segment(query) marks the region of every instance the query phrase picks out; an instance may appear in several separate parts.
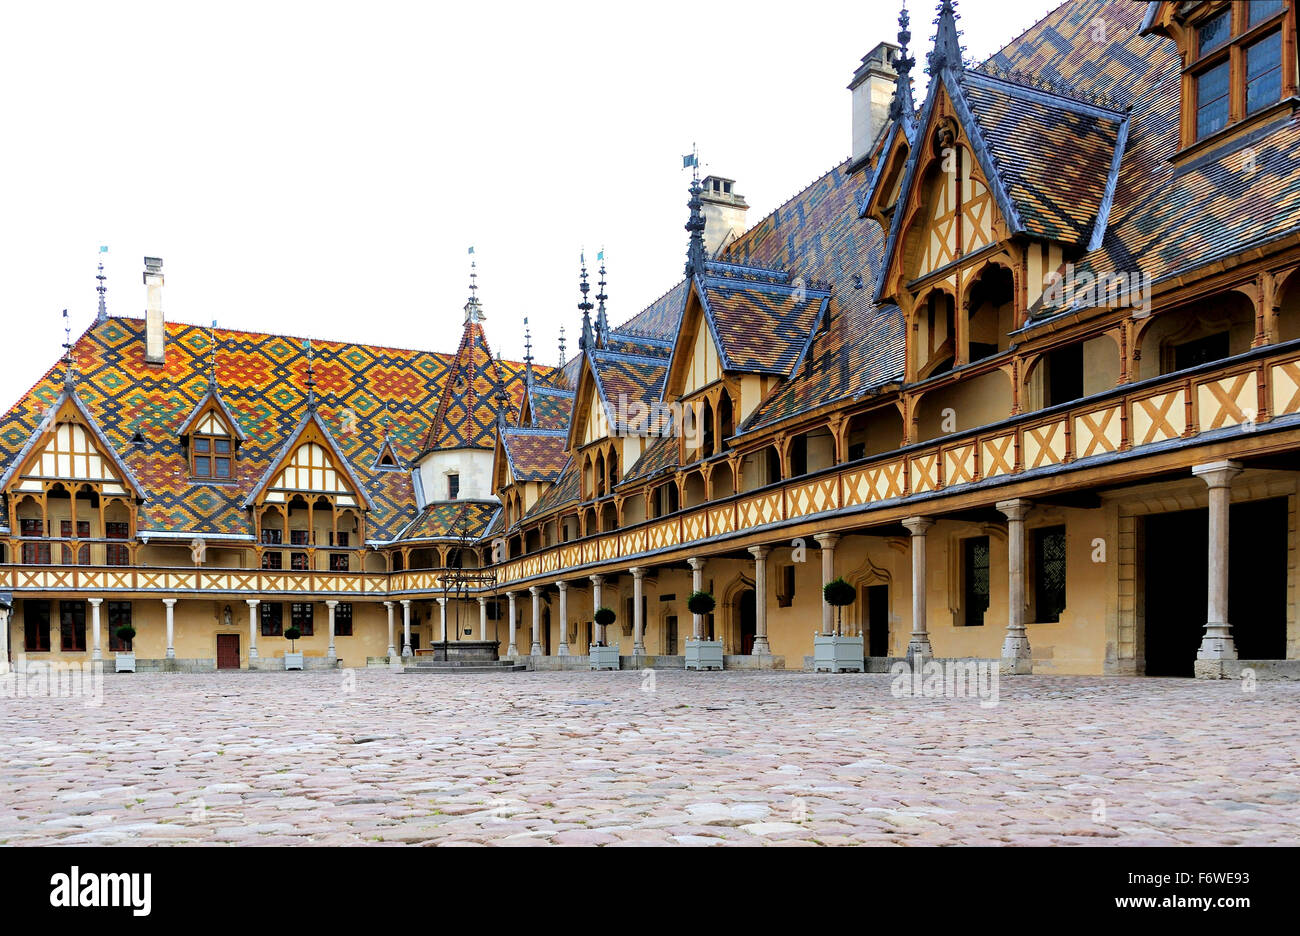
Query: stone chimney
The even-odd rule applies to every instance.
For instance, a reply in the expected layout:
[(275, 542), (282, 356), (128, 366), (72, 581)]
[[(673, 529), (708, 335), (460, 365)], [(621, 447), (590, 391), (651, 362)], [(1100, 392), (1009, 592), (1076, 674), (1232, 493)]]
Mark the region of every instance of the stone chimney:
[(700, 196), (705, 224), (703, 237), (707, 256), (711, 259), (717, 257), (721, 251), (747, 229), (745, 215), (749, 207), (743, 197), (736, 193), (734, 180), (711, 175), (702, 180), (703, 191)]
[(896, 85), (897, 73), (892, 61), (901, 48), (893, 43), (881, 42), (864, 57), (848, 88), (852, 94), (852, 165), (856, 167), (867, 155), (881, 130), (888, 121), (889, 109)]
[(144, 257), (145, 269), (142, 280), (147, 288), (146, 331), (146, 363), (161, 364), (165, 363), (165, 327), (162, 308), (162, 289), (164, 282), (162, 270), (163, 263), (162, 258)]

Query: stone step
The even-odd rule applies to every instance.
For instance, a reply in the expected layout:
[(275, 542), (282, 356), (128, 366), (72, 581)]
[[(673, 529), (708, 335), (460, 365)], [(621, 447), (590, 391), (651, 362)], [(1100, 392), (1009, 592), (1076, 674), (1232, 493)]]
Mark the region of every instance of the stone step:
[(505, 667), (514, 665), (514, 661), (508, 659), (500, 660), (452, 660), (448, 661), (436, 660), (418, 660), (418, 659), (404, 664), (407, 669), (434, 668), (477, 667)]
[(526, 664), (519, 664), (508, 661), (501, 661), (497, 663), (484, 661), (477, 663), (462, 662), (449, 664), (443, 663), (403, 667), (402, 673), (415, 674), (460, 674), (525, 672), (528, 668)]

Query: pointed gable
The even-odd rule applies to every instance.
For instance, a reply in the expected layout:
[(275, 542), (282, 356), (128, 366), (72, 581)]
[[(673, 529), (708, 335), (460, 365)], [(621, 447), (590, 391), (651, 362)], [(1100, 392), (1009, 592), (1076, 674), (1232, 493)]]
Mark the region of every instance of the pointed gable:
[(296, 493), (333, 496), (339, 506), (360, 506), (368, 511), (372, 506), (366, 493), (329, 432), (314, 411), (309, 410), (245, 503), (245, 508), (264, 503), (285, 503)]
[(0, 480), (0, 490), (7, 490), (16, 479), (18, 490), (40, 490), (44, 482), (53, 480), (97, 483), (108, 493), (129, 493), (143, 501), (144, 492), (132, 473), (115, 451), (75, 391), (65, 388)]
[[(492, 356), (481, 321), (476, 317), (467, 317), (460, 345), (446, 377), (436, 416), (431, 425), (424, 446), (425, 451), (456, 449), (479, 449), (490, 450), (494, 447), (498, 406), (497, 395), (506, 382), (505, 370)], [(510, 394), (510, 410), (515, 410), (522, 392), (517, 380)]]
[(240, 444), (247, 440), (240, 427), (238, 421), (225, 403), (215, 384), (210, 384), (208, 392), (193, 409), (183, 424), (179, 434), (182, 439), (186, 439), (195, 434), (216, 436), (221, 435), (230, 436)]

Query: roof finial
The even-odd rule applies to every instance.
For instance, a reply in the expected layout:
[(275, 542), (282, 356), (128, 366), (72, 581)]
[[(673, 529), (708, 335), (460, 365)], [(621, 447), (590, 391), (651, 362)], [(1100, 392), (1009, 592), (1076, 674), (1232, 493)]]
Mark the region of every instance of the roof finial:
[(96, 320), (97, 324), (105, 321), (107, 317), (106, 302), (106, 277), (104, 273), (103, 256), (108, 250), (107, 246), (101, 245), (99, 249), (99, 256), (98, 271), (96, 277), (98, 284), (96, 288), (98, 295), (98, 310)]
[(561, 324), (559, 332), (559, 338), (558, 342), (559, 348), (559, 367), (563, 368), (567, 362), (566, 351), (565, 327)]
[(956, 25), (955, 0), (941, 0), (935, 22), (937, 28), (933, 46), (928, 58), (928, 72), (933, 76), (946, 68), (958, 74), (963, 70), (962, 47), (959, 39), (960, 33)]
[(307, 360), (307, 405), (309, 412), (314, 414), (317, 409), (317, 400), (315, 392), (314, 367), (314, 354), (311, 339), (307, 338), (304, 343)]
[[(528, 317), (524, 316), (525, 340), (525, 382), (527, 387), (531, 388), (534, 382), (533, 359), (531, 343), (531, 335)], [(498, 357), (501, 355), (498, 350)]]
[(217, 322), (214, 318), (209, 334), (210, 340), (210, 349), (208, 383), (211, 389), (215, 390), (217, 386), (217, 340), (216, 336)]
[(64, 377), (64, 383), (65, 389), (71, 391), (74, 385), (74, 373), (70, 321), (67, 308), (62, 311), (65, 334), (65, 342), (63, 343), (65, 372)]
[(684, 168), (688, 166), (693, 169), (690, 191), (691, 197), (688, 203), (690, 216), (685, 228), (690, 235), (685, 274), (689, 278), (704, 271), (704, 263), (706, 258), (703, 234), (706, 224), (703, 214), (701, 197), (703, 190), (699, 177), (699, 168), (698, 149), (693, 145), (692, 155), (684, 157)]
[[(464, 308), (466, 325), (475, 322), (481, 322), (485, 319), (477, 293), (477, 283), (476, 260), (471, 260), (471, 268), (469, 289), (470, 293), (468, 301)], [(474, 247), (470, 246), (469, 255), (474, 255)]]
[(604, 261), (604, 248), (598, 252), (598, 260), (600, 264), (599, 274), (600, 278), (598, 283), (599, 291), (596, 296), (598, 304), (596, 324), (596, 341), (598, 347), (604, 347), (608, 339), (609, 328), (606, 314), (605, 303), (608, 297), (605, 293), (606, 281), (606, 271)]
[(909, 26), (910, 19), (905, 1), (898, 17), (899, 30), (897, 36), (900, 50), (893, 58), (893, 64), (897, 72), (896, 86), (889, 112), (890, 119), (896, 121), (905, 116), (910, 120), (914, 115), (915, 107), (913, 102), (910, 71), (915, 63), (915, 58), (909, 55), (908, 47), (911, 37)]
[(583, 314), (583, 329), (579, 343), (582, 350), (594, 350), (594, 345), (590, 315), (593, 306), (587, 297), (589, 290), (587, 269), (585, 263), (585, 252), (580, 255), (581, 269), (581, 277), (580, 284), (581, 300), (578, 307)]

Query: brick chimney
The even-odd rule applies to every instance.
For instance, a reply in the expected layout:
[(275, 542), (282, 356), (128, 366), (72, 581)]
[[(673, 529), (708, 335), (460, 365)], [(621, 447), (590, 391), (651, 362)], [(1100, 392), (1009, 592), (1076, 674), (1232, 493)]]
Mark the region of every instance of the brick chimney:
[(165, 326), (162, 308), (162, 289), (164, 282), (162, 270), (163, 263), (162, 258), (144, 257), (145, 269), (142, 280), (147, 288), (146, 331), (146, 362), (153, 364), (165, 364)]
[(901, 48), (893, 43), (881, 42), (863, 58), (848, 88), (852, 93), (852, 164), (856, 165), (866, 156), (881, 130), (888, 121), (889, 109), (896, 85), (897, 72), (891, 61)]
[(748, 206), (744, 198), (735, 192), (735, 180), (710, 175), (702, 180), (703, 191), (700, 197), (705, 221), (704, 240), (706, 253), (709, 258), (717, 257), (725, 247), (747, 229), (745, 218)]

